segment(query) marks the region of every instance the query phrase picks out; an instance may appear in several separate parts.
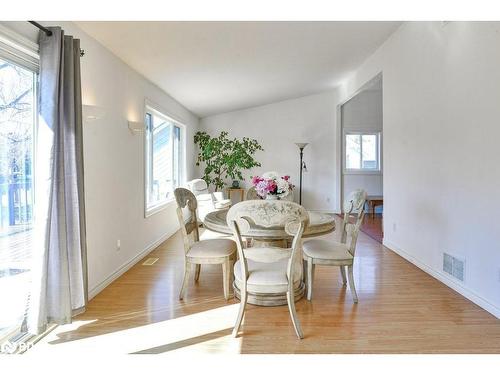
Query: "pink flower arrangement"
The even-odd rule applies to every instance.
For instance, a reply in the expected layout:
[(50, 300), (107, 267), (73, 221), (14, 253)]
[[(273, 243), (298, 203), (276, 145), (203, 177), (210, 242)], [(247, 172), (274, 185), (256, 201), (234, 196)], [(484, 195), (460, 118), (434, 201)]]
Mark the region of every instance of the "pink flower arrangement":
[(260, 176), (256, 176), (252, 177), (252, 183), (256, 189), (257, 194), (264, 199), (268, 194), (275, 195), (279, 198), (282, 198), (288, 195), (291, 190), (293, 189), (294, 185), (289, 182), (290, 176), (286, 175), (284, 176), (280, 176), (275, 172), (268, 172)]

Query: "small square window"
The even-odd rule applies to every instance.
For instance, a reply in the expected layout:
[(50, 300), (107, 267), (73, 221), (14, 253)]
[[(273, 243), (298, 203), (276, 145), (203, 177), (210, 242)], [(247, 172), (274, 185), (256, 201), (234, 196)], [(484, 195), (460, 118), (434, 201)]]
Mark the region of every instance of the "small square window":
[(345, 133), (345, 170), (350, 171), (380, 171), (380, 154), (379, 149), (380, 137), (380, 133)]

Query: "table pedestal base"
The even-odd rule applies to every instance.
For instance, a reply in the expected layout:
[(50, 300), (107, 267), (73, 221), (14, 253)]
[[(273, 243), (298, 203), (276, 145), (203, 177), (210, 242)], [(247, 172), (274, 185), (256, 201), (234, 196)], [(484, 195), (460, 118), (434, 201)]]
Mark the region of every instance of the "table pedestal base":
[[(247, 303), (255, 305), (264, 306), (276, 306), (287, 305), (287, 300), (286, 293), (252, 293), (248, 292)], [(299, 286), (295, 290), (295, 301), (300, 300), (304, 296), (305, 292), (305, 285), (302, 281)], [(236, 298), (240, 299), (240, 290), (233, 281), (234, 294)]]

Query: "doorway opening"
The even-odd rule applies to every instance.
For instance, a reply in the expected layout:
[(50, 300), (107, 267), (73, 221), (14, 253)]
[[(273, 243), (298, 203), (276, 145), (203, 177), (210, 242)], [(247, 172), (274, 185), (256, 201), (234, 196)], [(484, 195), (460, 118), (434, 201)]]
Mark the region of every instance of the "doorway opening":
[(380, 74), (369, 82), (351, 98), (341, 105), (341, 138), (342, 150), (341, 197), (343, 202), (350, 192), (357, 189), (364, 189), (368, 195), (365, 219), (361, 230), (374, 239), (381, 243), (383, 239), (383, 157), (383, 104), (382, 75)]

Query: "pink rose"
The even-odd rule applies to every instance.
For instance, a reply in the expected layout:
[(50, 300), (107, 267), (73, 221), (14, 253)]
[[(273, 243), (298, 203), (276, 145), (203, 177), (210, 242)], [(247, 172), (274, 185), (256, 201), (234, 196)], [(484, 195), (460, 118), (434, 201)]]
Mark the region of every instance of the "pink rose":
[(255, 185), (256, 185), (263, 180), (261, 177), (257, 176), (253, 176), (252, 179), (252, 184)]
[(268, 191), (271, 193), (275, 191), (277, 187), (277, 185), (275, 181), (273, 180), (268, 180), (267, 183), (268, 187)]

